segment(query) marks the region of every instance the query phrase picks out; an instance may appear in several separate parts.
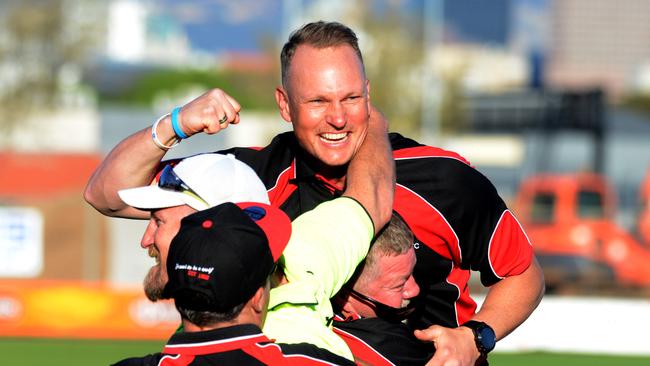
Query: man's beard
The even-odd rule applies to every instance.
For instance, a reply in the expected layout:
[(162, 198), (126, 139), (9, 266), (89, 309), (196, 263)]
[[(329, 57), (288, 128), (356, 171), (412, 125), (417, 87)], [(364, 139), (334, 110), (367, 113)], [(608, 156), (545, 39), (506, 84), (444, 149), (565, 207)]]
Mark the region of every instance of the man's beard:
[(161, 269), (160, 268), (160, 263), (150, 269), (145, 278), (143, 283), (145, 294), (149, 300), (155, 302), (155, 301), (163, 299), (163, 293), (166, 282), (162, 277)]

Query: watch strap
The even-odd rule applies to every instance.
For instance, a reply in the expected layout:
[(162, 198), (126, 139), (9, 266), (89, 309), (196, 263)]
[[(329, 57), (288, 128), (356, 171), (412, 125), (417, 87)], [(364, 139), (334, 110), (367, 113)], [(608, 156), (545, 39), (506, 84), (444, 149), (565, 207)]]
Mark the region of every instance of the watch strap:
[(487, 324), (483, 322), (472, 320), (470, 320), (461, 325), (471, 329), (474, 335), (475, 343), (478, 350), (482, 357), (486, 356), (494, 347), (487, 348), (482, 338), (481, 331), (487, 328), (491, 331), (494, 337), (494, 330)]

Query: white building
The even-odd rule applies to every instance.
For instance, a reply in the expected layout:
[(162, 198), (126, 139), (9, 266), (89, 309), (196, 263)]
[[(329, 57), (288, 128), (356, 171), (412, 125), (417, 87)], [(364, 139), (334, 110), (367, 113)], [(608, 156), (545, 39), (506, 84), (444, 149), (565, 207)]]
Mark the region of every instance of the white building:
[(189, 38), (179, 22), (173, 17), (160, 9), (155, 2), (138, 0), (114, 0), (108, 5), (106, 23), (105, 56), (108, 60), (126, 63), (139, 64), (157, 64), (177, 66), (209, 67), (214, 65), (214, 57), (192, 50)]

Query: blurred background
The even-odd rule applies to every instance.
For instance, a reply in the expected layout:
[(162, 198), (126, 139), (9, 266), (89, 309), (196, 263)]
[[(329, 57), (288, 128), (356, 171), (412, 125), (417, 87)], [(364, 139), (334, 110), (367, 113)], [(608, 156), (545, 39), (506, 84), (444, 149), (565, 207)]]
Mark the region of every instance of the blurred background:
[[(91, 347), (87, 342), (57, 343), (54, 339), (149, 339), (144, 352), (109, 349), (106, 362), (157, 349), (178, 324), (178, 317), (170, 303), (149, 303), (141, 293), (141, 282), (152, 261), (138, 245), (146, 223), (102, 217), (82, 200), (82, 191), (90, 175), (106, 153), (125, 136), (150, 125), (158, 116), (214, 87), (222, 88), (242, 104), (242, 123), (216, 136), (196, 136), (169, 152), (171, 157), (235, 146), (265, 145), (274, 134), (291, 128), (277, 113), (272, 91), (279, 82), (279, 52), (290, 31), (311, 20), (336, 20), (351, 26), (359, 36), (374, 103), (389, 117), (392, 130), (429, 144), (459, 152), (490, 179), (525, 226), (547, 277), (547, 296), (531, 319), (497, 346), (496, 364), (537, 361), (582, 364), (650, 364), (650, 343), (645, 335), (650, 323), (650, 2), (639, 0), (429, 0), (239, 0), (41, 0), (0, 0), (0, 309), (0, 349), (22, 350), (18, 360), (30, 363), (33, 336), (66, 354), (65, 347)], [(548, 361), (543, 355), (566, 354), (608, 354), (615, 358), (564, 355), (562, 361)], [(527, 353), (525, 361), (509, 359)]]

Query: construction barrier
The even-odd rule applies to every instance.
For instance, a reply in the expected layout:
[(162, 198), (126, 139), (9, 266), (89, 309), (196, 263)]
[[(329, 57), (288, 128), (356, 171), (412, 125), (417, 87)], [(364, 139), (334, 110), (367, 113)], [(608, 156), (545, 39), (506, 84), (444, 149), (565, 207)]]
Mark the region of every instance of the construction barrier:
[(144, 295), (141, 287), (118, 288), (99, 283), (86, 283), (67, 281), (0, 280), (0, 336), (26, 336), (56, 338), (150, 339), (166, 340), (180, 324), (180, 318), (171, 301), (150, 302)]

